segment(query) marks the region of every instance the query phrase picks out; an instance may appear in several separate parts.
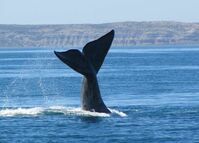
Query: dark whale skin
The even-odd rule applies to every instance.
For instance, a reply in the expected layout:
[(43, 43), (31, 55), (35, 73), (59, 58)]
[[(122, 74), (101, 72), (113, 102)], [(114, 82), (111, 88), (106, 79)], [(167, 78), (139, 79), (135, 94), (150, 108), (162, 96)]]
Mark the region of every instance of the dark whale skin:
[(99, 87), (97, 78), (97, 74), (102, 65), (105, 58), (112, 43), (114, 36), (114, 30), (113, 30), (96, 40), (90, 42), (85, 45), (82, 52), (76, 49), (72, 49), (64, 52), (58, 52), (54, 51), (55, 55), (64, 63), (70, 67), (77, 72), (83, 75), (82, 85), (81, 90), (81, 108), (84, 110), (97, 112), (104, 113), (111, 113), (109, 109), (107, 108), (102, 99)]

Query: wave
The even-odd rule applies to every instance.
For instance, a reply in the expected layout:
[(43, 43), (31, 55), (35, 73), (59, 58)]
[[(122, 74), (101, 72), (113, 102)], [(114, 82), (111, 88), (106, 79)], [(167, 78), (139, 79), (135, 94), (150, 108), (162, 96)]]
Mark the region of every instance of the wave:
[(0, 117), (5, 117), (22, 116), (38, 116), (44, 114), (42, 115), (57, 114), (63, 114), (67, 116), (69, 115), (80, 116), (100, 117), (109, 117), (113, 115), (117, 115), (121, 117), (125, 117), (128, 116), (124, 113), (115, 109), (110, 109), (111, 113), (111, 114), (102, 113), (86, 111), (81, 109), (82, 108), (72, 107), (56, 106), (52, 106), (47, 108), (42, 107), (24, 108), (4, 108), (0, 109)]

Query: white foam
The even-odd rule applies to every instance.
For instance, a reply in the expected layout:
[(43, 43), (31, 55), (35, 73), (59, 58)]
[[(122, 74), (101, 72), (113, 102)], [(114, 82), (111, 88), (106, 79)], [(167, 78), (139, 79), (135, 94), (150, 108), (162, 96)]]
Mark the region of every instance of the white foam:
[(83, 110), (80, 108), (69, 107), (57, 106), (53, 106), (48, 109), (50, 109), (54, 112), (60, 112), (66, 114), (64, 115), (73, 114), (71, 115), (86, 116), (101, 117), (110, 117), (110, 115), (105, 113), (92, 112)]
[(126, 117), (128, 115), (123, 112), (119, 111), (115, 109), (110, 109), (109, 107), (109, 109), (111, 112), (112, 113), (116, 114), (122, 117)]
[(0, 116), (11, 116), (26, 115), (36, 115), (41, 114), (44, 110), (44, 109), (40, 107), (36, 107), (34, 108), (22, 108), (8, 109), (4, 109), (0, 110)]
[[(73, 114), (77, 115), (90, 116), (106, 117), (110, 117), (110, 114), (104, 113), (94, 112), (82, 110), (81, 108), (68, 107), (58, 106), (53, 106), (49, 108), (52, 109), (57, 112), (63, 112), (65, 114)], [(110, 110), (112, 114), (116, 114), (122, 117), (126, 117), (128, 115), (123, 112), (119, 111), (115, 109), (110, 109), (109, 107), (109, 111)]]
[[(52, 106), (48, 108), (39, 107), (29, 108), (13, 108), (1, 109), (0, 112), (0, 116), (4, 116), (2, 117), (8, 116), (6, 117), (15, 116), (36, 116), (43, 113), (63, 113), (65, 115), (70, 115), (83, 116), (100, 117), (110, 117), (111, 115), (112, 114), (102, 113), (94, 112), (82, 110), (81, 108), (72, 107), (58, 106)], [(126, 117), (127, 115), (124, 113), (114, 109), (110, 109), (111, 113), (114, 114), (118, 115), (122, 117)]]

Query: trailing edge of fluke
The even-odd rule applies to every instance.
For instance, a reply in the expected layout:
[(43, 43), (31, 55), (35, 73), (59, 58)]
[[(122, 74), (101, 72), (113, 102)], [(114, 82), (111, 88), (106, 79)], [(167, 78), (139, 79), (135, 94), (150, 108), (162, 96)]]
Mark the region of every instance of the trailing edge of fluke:
[(96, 40), (90, 42), (86, 44), (81, 53), (80, 51), (76, 49), (72, 49), (64, 52), (58, 52), (54, 51), (55, 55), (64, 63), (66, 64), (74, 70), (79, 73), (83, 75), (82, 87), (81, 92), (81, 107), (84, 111), (85, 110), (104, 113), (111, 113), (104, 103), (101, 97), (100, 91), (97, 79), (97, 74), (100, 68), (101, 67), (111, 45), (114, 37), (114, 30), (113, 30)]

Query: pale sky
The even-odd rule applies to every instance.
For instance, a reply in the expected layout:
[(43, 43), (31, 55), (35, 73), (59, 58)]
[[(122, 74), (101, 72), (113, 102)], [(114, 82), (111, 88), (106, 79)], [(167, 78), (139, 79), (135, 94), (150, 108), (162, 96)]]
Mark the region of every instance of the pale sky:
[(0, 0), (0, 24), (70, 24), (93, 23), (104, 23), (124, 21), (170, 21), (193, 22), (199, 22), (199, 0)]

